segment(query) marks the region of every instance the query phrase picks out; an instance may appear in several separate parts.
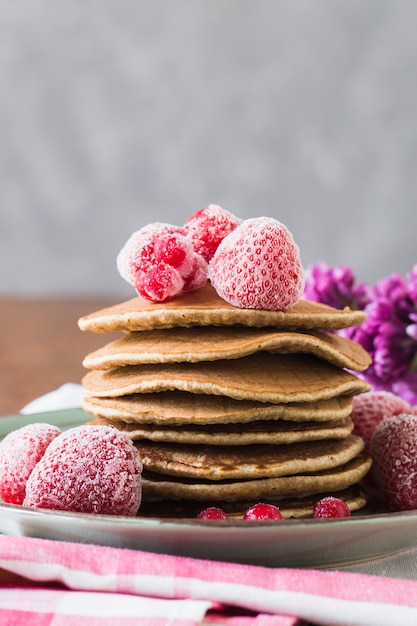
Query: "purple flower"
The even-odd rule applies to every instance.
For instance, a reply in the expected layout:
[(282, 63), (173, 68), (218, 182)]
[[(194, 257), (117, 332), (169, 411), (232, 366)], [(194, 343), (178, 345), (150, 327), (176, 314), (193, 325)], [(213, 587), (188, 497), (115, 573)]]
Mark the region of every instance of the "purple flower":
[(409, 317), (412, 322), (416, 322), (416, 323), (409, 324), (406, 328), (407, 335), (415, 341), (417, 341), (417, 318), (417, 314), (411, 313)]
[(305, 298), (321, 302), (337, 308), (348, 306), (353, 309), (365, 310), (367, 317), (360, 327), (354, 327), (340, 332), (363, 346), (371, 354), (373, 364), (361, 376), (368, 381), (374, 390), (387, 390), (397, 394), (413, 405), (417, 405), (417, 264), (405, 280), (398, 273), (384, 278), (374, 286), (363, 284), (356, 285), (355, 276), (350, 268), (339, 266), (332, 269), (322, 262), (309, 267), (306, 272), (306, 286), (304, 294)]
[(306, 282), (303, 298), (327, 304), (335, 308), (342, 309), (347, 306), (356, 310), (362, 310), (370, 300), (371, 295), (369, 287), (364, 283), (355, 286), (355, 277), (352, 269), (346, 266), (340, 265), (330, 268), (323, 262), (311, 265), (306, 270)]

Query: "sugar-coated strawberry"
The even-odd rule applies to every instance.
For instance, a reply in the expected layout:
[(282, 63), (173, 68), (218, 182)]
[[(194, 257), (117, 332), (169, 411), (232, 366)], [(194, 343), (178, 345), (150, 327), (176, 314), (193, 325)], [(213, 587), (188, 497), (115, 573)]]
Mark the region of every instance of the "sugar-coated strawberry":
[(256, 521), (271, 520), (278, 520), (283, 519), (283, 515), (277, 506), (267, 503), (259, 502), (246, 510), (243, 516), (244, 520)]
[(190, 236), (195, 250), (208, 262), (211, 260), (220, 242), (242, 222), (242, 219), (225, 210), (221, 207), (211, 203), (210, 205), (193, 213), (184, 225), (185, 232)]
[(314, 518), (334, 518), (347, 517), (351, 515), (351, 511), (346, 502), (339, 498), (332, 496), (328, 496), (320, 499), (315, 505), (313, 515)]
[(45, 423), (33, 423), (17, 429), (9, 433), (0, 443), (0, 496), (4, 502), (12, 504), (22, 504), (25, 497), (27, 481), (32, 471), (38, 462), (43, 456), (48, 446), (62, 431), (56, 426)]
[(200, 512), (197, 516), (198, 519), (211, 520), (215, 519), (218, 520), (220, 519), (223, 520), (227, 519), (228, 517), (224, 510), (218, 507), (208, 507)]
[(298, 248), (289, 230), (280, 222), (272, 218), (262, 217), (246, 220), (222, 240), (209, 264), (209, 279), (220, 296), (234, 306), (245, 308), (276, 310), (286, 310), (298, 301), (304, 288), (304, 272)]
[(184, 230), (177, 226), (165, 223), (155, 222), (147, 225), (132, 234), (120, 251), (117, 257), (117, 267), (120, 274), (130, 285), (135, 286), (136, 280), (136, 275), (139, 270), (146, 272), (157, 263), (154, 250), (155, 243), (157, 239), (171, 235), (180, 234), (184, 234)]
[(73, 428), (56, 437), (49, 445), (45, 453), (33, 469), (27, 482), (24, 506), (85, 513), (133, 516), (137, 514), (141, 500), (141, 479), (142, 465), (137, 451), (129, 437), (113, 427), (85, 425)]
[(417, 415), (409, 413), (394, 416), (385, 419), (377, 426), (371, 440), (370, 453), (373, 459), (373, 473), (376, 484), (379, 486), (389, 505), (394, 510), (410, 510), (417, 509)]
[(402, 413), (409, 413), (411, 409), (410, 405), (400, 397), (389, 391), (370, 391), (353, 397), (353, 401), (351, 417), (354, 424), (354, 434), (362, 437), (365, 443), (366, 452), (368, 450), (371, 439), (375, 429), (382, 420)]

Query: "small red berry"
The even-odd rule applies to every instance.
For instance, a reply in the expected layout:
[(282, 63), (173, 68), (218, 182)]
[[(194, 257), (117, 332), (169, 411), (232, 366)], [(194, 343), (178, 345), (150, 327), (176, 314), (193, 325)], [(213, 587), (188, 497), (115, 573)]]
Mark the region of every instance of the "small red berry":
[(333, 496), (329, 496), (321, 499), (315, 504), (313, 516), (315, 518), (332, 518), (347, 517), (351, 515), (351, 512), (348, 506), (343, 500)]
[(147, 272), (138, 271), (135, 286), (138, 294), (144, 298), (156, 302), (165, 302), (170, 300), (178, 293), (182, 290), (184, 282), (179, 273), (174, 267), (160, 261)]
[(185, 278), (191, 273), (195, 252), (191, 242), (190, 238), (177, 233), (157, 238), (154, 245), (154, 254), (157, 262), (163, 262), (177, 269), (181, 276)]
[(198, 519), (205, 519), (210, 520), (214, 519), (223, 520), (227, 519), (227, 515), (221, 508), (215, 507), (208, 507), (199, 513), (197, 516)]
[(246, 510), (243, 517), (244, 520), (258, 521), (269, 520), (276, 520), (283, 519), (283, 516), (278, 507), (270, 504), (262, 503), (257, 503)]
[(133, 233), (119, 253), (117, 259), (117, 265), (120, 275), (128, 282), (133, 285), (140, 296), (153, 302), (167, 302), (179, 293), (196, 290), (204, 285), (207, 281), (208, 268), (205, 259), (195, 251), (191, 238), (185, 233), (184, 229), (168, 224), (156, 222), (148, 225), (140, 230)]

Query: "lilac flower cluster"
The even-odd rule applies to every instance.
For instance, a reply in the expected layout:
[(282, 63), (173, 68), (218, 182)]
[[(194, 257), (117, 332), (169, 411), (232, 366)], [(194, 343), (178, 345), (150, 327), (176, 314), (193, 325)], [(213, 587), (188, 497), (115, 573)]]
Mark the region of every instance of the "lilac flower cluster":
[(411, 405), (417, 405), (417, 264), (404, 280), (399, 274), (394, 274), (381, 280), (373, 286), (364, 283), (358, 284), (351, 268), (339, 265), (330, 269), (323, 261), (306, 268), (306, 284), (303, 298), (327, 304), (336, 308), (349, 307), (356, 310), (364, 310), (367, 316), (361, 326), (340, 332), (362, 345), (370, 353), (373, 363), (361, 376), (368, 381), (373, 390), (387, 390), (399, 395)]

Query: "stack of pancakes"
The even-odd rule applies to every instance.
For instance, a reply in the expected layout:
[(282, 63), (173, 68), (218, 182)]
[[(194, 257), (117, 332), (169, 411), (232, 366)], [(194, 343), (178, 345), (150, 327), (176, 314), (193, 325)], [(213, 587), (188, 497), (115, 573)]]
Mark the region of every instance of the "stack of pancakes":
[(353, 433), (351, 415), (353, 395), (369, 390), (369, 385), (352, 372), (365, 370), (370, 363), (369, 355), (357, 344), (331, 331), (362, 323), (364, 313), (349, 309), (337, 310), (322, 304), (301, 300), (288, 311), (269, 311), (237, 308), (222, 300), (209, 283), (200, 290), (179, 296), (167, 303), (151, 303), (139, 297), (84, 316), (79, 321), (80, 329), (103, 333), (122, 331), (120, 338), (87, 355), (83, 363), (89, 371), (82, 380), (86, 393), (84, 409), (95, 418), (91, 423), (110, 424), (127, 433), (134, 441), (143, 463), (143, 499), (140, 515), (194, 516), (208, 506), (222, 507), (230, 516), (240, 517), (247, 507), (260, 501), (277, 504), (285, 517), (311, 516), (315, 501), (328, 494), (342, 497), (353, 511), (362, 508), (366, 500), (357, 485), (370, 468), (371, 461), (363, 452), (363, 441)]

